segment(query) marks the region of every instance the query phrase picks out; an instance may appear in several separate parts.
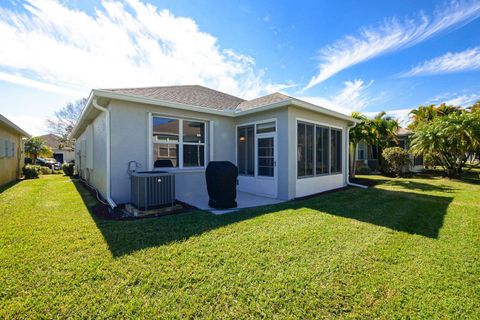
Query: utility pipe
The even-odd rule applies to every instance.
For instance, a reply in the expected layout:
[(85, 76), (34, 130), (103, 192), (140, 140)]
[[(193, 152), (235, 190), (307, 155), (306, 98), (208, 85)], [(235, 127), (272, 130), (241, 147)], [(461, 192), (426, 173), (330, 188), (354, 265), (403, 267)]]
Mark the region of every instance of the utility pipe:
[(101, 111), (101, 112), (105, 112), (106, 118), (106, 175), (107, 173), (106, 182), (106, 188), (107, 190), (106, 199), (112, 209), (113, 209), (117, 206), (111, 197), (110, 184), (110, 176), (111, 178), (110, 169), (111, 156), (110, 147), (110, 113), (108, 109), (99, 105), (95, 96), (92, 101), (93, 107)]

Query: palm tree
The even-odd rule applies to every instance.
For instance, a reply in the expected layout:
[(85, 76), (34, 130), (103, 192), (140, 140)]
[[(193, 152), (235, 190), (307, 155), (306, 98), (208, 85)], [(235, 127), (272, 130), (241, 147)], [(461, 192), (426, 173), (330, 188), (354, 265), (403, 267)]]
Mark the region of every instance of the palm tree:
[(356, 119), (362, 121), (350, 130), (349, 138), (350, 144), (350, 156), (349, 160), (350, 166), (350, 174), (353, 179), (355, 177), (356, 167), (355, 157), (357, 150), (357, 146), (359, 142), (363, 141), (371, 145), (374, 141), (374, 136), (371, 124), (371, 120), (366, 117), (359, 112), (352, 112), (352, 117)]
[(38, 137), (31, 137), (25, 142), (24, 147), (25, 154), (31, 158), (32, 162), (32, 164), (35, 164), (38, 156), (48, 156), (52, 154), (52, 152), (51, 148), (47, 146), (44, 140)]
[(413, 109), (410, 113), (412, 121), (410, 125), (409, 126), (410, 129), (417, 127), (420, 123), (432, 121), (436, 116), (437, 115), (437, 111), (435, 105), (430, 105), (424, 106), (420, 106), (416, 109)]
[(379, 164), (381, 168), (383, 163), (381, 154), (382, 154), (383, 149), (398, 143), (398, 137), (397, 133), (400, 126), (397, 120), (391, 117), (386, 115), (386, 112), (382, 111), (376, 115), (372, 121), (372, 128), (374, 139), (374, 143), (377, 147), (379, 156)]

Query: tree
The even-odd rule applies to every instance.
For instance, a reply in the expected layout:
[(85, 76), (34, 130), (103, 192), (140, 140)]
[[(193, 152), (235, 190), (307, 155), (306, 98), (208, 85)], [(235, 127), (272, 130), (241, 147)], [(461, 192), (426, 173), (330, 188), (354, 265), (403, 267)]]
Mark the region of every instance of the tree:
[(52, 152), (51, 148), (47, 146), (44, 140), (38, 137), (31, 137), (25, 142), (24, 146), (25, 154), (31, 158), (33, 163), (34, 165), (38, 156), (49, 156), (53, 153)]
[(471, 112), (479, 112), (480, 114), (480, 100), (477, 101), (477, 102), (468, 108)]
[(58, 111), (54, 113), (54, 117), (47, 120), (48, 131), (53, 134), (60, 136), (61, 140), (64, 145), (70, 146), (71, 144), (68, 138), (72, 130), (80, 116), (86, 104), (87, 99), (83, 98), (71, 103), (67, 103), (67, 105)]
[(407, 126), (411, 129), (415, 129), (418, 125), (422, 123), (431, 121), (436, 117), (437, 113), (435, 105), (428, 105), (426, 106), (420, 106), (416, 109), (414, 109), (410, 112), (411, 120), (412, 120), (409, 126)]
[(385, 114), (387, 113), (382, 111), (375, 116), (371, 123), (373, 135), (374, 135), (374, 143), (377, 147), (378, 152), (379, 156), (379, 166), (383, 171), (383, 161), (382, 152), (385, 148), (389, 147), (398, 143), (398, 134), (399, 124), (397, 120)]
[(410, 113), (412, 121), (408, 127), (413, 130), (418, 126), (423, 123), (427, 123), (432, 121), (438, 117), (442, 117), (454, 113), (458, 113), (462, 112), (462, 108), (457, 106), (447, 105), (443, 103), (437, 106), (436, 105), (420, 106), (416, 109), (412, 110)]
[(357, 125), (350, 130), (349, 138), (350, 144), (350, 157), (349, 161), (350, 165), (350, 175), (353, 179), (355, 177), (356, 169), (355, 155), (357, 151), (357, 146), (359, 142), (363, 141), (371, 145), (374, 141), (374, 136), (371, 125), (371, 120), (365, 116), (358, 112), (353, 112), (352, 117), (362, 122), (355, 124)]
[(385, 170), (396, 175), (398, 177), (402, 176), (403, 171), (404, 167), (410, 164), (410, 160), (408, 152), (404, 149), (400, 147), (390, 147), (383, 150), (382, 155), (385, 161), (386, 166)]
[(443, 116), (439, 116), (428, 122), (420, 123), (413, 133), (411, 147), (411, 151), (417, 155), (430, 154), (437, 158), (436, 161), (441, 164), (444, 169), (446, 175), (450, 178), (460, 175), (470, 153), (473, 153), (480, 148), (480, 114), (476, 112), (468, 112), (464, 110), (457, 112), (453, 112)]

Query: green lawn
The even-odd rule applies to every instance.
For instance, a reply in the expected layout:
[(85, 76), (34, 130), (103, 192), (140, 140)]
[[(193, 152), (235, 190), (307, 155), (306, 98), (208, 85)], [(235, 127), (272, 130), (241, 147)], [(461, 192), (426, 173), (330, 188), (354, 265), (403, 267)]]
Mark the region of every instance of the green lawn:
[(308, 199), (218, 216), (198, 211), (179, 215), (133, 221), (104, 221), (93, 218), (88, 209), (96, 202), (85, 190), (65, 177), (55, 175), (21, 182), (0, 191), (0, 318), (132, 317), (151, 318), (334, 318), (479, 318), (480, 311), (480, 181), (477, 176), (463, 182), (425, 176), (413, 179), (390, 179), (378, 176), (368, 177), (379, 181), (378, 186), (366, 190), (353, 188)]

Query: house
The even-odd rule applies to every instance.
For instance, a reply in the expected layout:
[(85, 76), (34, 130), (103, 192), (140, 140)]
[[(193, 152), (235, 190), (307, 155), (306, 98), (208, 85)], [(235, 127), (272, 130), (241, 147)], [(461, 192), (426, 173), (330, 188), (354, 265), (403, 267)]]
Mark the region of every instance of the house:
[(21, 169), (23, 165), (24, 158), (23, 145), (23, 138), (29, 137), (28, 133), (27, 133), (2, 115), (0, 113), (0, 187), (21, 177)]
[(100, 192), (112, 206), (130, 202), (130, 181), (127, 171), (129, 162), (135, 161), (143, 171), (160, 170), (174, 173), (176, 181), (175, 191), (177, 199), (187, 202), (193, 195), (206, 196), (205, 168), (209, 161), (229, 161), (237, 165), (239, 173), (237, 191), (282, 200), (292, 199), (347, 186), (348, 130), (357, 122), (352, 117), (279, 93), (275, 93), (250, 100), (246, 100), (201, 86), (192, 85), (143, 88), (92, 90), (86, 106), (70, 137), (76, 140), (76, 158), (77, 172)]
[[(359, 168), (367, 167), (369, 171), (374, 172), (378, 171), (379, 165), (379, 160), (378, 148), (363, 141), (362, 141), (357, 144), (357, 150), (355, 156), (357, 172)], [(412, 133), (411, 131), (405, 128), (399, 128), (397, 132), (398, 140), (398, 145), (404, 149), (408, 151), (410, 144), (410, 137)], [(411, 162), (409, 166), (405, 168), (405, 171), (412, 172), (419, 172), (424, 170), (423, 161), (423, 156), (415, 156), (410, 153), (409, 155)]]
[(61, 137), (53, 134), (48, 134), (46, 135), (38, 136), (45, 141), (46, 145), (50, 147), (53, 152), (53, 156), (51, 156), (61, 163), (65, 163), (70, 162), (75, 160), (75, 153), (73, 147), (66, 146), (62, 141)]

